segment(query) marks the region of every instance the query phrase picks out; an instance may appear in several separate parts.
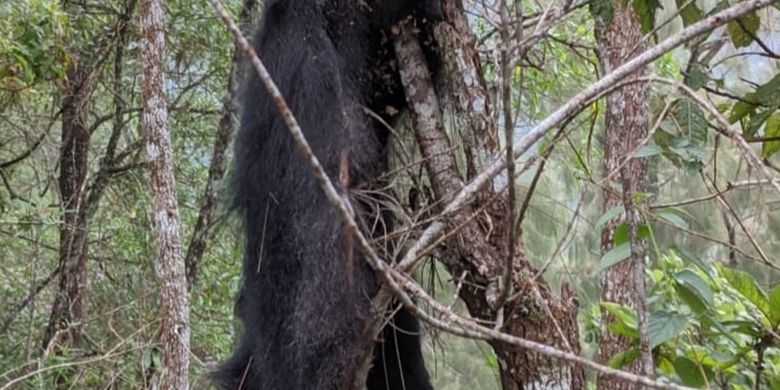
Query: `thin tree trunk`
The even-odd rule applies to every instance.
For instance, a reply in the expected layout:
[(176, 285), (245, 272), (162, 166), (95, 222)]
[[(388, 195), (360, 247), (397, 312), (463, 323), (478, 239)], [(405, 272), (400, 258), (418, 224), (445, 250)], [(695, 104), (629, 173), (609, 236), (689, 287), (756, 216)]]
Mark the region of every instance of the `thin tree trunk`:
[(142, 0), (140, 16), (141, 42), (141, 58), (143, 65), (143, 77), (142, 88), (143, 110), (142, 121), (150, 170), (150, 187), (153, 205), (154, 235), (158, 250), (157, 265), (161, 309), (160, 343), (162, 348), (163, 366), (159, 389), (188, 389), (189, 349), (189, 312), (187, 292), (187, 285), (180, 233), (178, 205), (176, 198), (170, 135), (168, 129), (168, 112), (165, 93), (164, 65), (165, 61), (164, 5), (162, 0)]
[(88, 105), (93, 86), (91, 71), (77, 61), (69, 69), (65, 85), (62, 113), (62, 137), (59, 186), (63, 212), (60, 229), (60, 260), (59, 264), (60, 284), (53, 306), (49, 323), (44, 333), (43, 346), (45, 351), (59, 331), (67, 329), (62, 345), (77, 345), (84, 333), (83, 321), (85, 313), (84, 300), (87, 281), (86, 268), (90, 222), (97, 209), (110, 179), (118, 140), (124, 129), (121, 89), (123, 58), (130, 18), (137, 0), (127, 0), (124, 11), (120, 16), (116, 39), (115, 75), (114, 88), (117, 96), (114, 100), (116, 113), (114, 125), (106, 151), (101, 160), (101, 165), (91, 188), (87, 189), (89, 163), (88, 158), (91, 134), (88, 119)]
[[(218, 200), (219, 192), (224, 180), (227, 162), (227, 150), (232, 140), (237, 126), (236, 115), (236, 100), (241, 73), (240, 49), (236, 48), (233, 55), (228, 83), (227, 93), (224, 99), (221, 115), (213, 148), (211, 163), (202, 204), (185, 259), (187, 280), (190, 290), (196, 278), (199, 266), (206, 249), (207, 243), (211, 235)], [(239, 19), (239, 23), (245, 35), (250, 28), (252, 14), (257, 5), (257, 0), (244, 0)]]
[[(601, 337), (598, 354), (599, 363), (605, 364), (614, 356), (631, 348), (638, 348), (640, 353), (638, 358), (622, 369), (641, 375), (652, 376), (654, 371), (651, 353), (647, 342), (644, 274), (646, 252), (643, 241), (638, 237), (637, 227), (644, 222), (633, 199), (636, 192), (644, 192), (646, 188), (647, 160), (640, 158), (627, 159), (647, 136), (647, 86), (642, 83), (633, 83), (616, 90), (607, 97), (607, 107), (605, 115), (604, 158), (604, 174), (612, 176), (610, 181), (622, 186), (622, 194), (616, 193), (608, 183), (604, 185), (603, 206), (605, 211), (622, 205), (626, 212), (603, 229), (601, 243), (602, 254), (612, 250), (616, 226), (627, 224), (631, 253), (629, 258), (603, 271), (600, 277), (600, 301), (618, 303), (637, 310), (641, 343), (637, 347), (635, 340), (610, 332), (606, 325), (616, 320), (605, 311), (601, 320)], [(610, 0), (614, 11), (611, 20), (597, 19), (596, 26), (597, 48), (603, 72), (607, 73), (644, 50), (643, 37), (638, 21), (631, 9), (624, 6), (621, 0)], [(598, 385), (599, 389), (640, 389), (640, 385), (625, 383), (604, 375), (598, 375)], [(639, 77), (643, 72), (638, 72), (631, 77)]]
[(75, 60), (68, 70), (63, 92), (62, 137), (59, 161), (60, 169), (59, 184), (62, 212), (60, 226), (59, 265), (60, 271), (59, 286), (52, 308), (48, 325), (44, 333), (42, 348), (47, 351), (53, 340), (58, 337), (58, 345), (65, 347), (78, 345), (82, 338), (84, 330), (86, 275), (86, 262), (87, 240), (86, 229), (80, 217), (83, 206), (85, 188), (88, 170), (88, 154), (90, 139), (87, 120), (89, 99), (92, 88), (91, 72)]

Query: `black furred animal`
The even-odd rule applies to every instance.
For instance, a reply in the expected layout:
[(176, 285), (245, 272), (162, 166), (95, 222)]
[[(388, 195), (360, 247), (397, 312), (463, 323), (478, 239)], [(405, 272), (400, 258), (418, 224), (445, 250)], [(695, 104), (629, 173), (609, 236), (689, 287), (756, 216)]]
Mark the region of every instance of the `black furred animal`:
[[(236, 156), (233, 186), (236, 205), (242, 214), (246, 241), (243, 285), (236, 308), (245, 330), (236, 352), (214, 375), (215, 382), (223, 389), (316, 389), (329, 390), (349, 388), (367, 341), (362, 334), (369, 307), (369, 299), (377, 290), (376, 277), (363, 260), (359, 251), (346, 245), (341, 222), (315, 182), (311, 169), (297, 150), (282, 119), (254, 71), (250, 73), (243, 93), (241, 128), (234, 146)], [(254, 47), (280, 89), (320, 162), (343, 194), (356, 187), (372, 182), (386, 169), (387, 130), (365, 112), (366, 107), (389, 120), (394, 112), (406, 105), (395, 68), (392, 42), (385, 37), (393, 23), (412, 16), (420, 23), (439, 16), (438, 0), (269, 0), (254, 38)], [(374, 351), (374, 361), (366, 384), (370, 390), (431, 389), (420, 349), (419, 324), (411, 314), (401, 309), (385, 329)], [(369, 213), (366, 207), (353, 203), (358, 215)]]

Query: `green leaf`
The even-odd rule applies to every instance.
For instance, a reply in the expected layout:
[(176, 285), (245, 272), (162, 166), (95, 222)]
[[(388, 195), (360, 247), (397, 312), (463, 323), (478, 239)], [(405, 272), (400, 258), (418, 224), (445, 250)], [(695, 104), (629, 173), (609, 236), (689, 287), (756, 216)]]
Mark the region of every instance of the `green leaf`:
[(657, 368), (659, 372), (665, 376), (671, 376), (675, 373), (673, 364), (674, 356), (667, 353), (662, 348), (654, 355)]
[[(766, 137), (780, 137), (780, 113), (776, 113), (767, 120), (764, 133)], [(762, 144), (762, 157), (768, 158), (772, 156), (780, 150), (780, 141), (767, 141)]]
[(665, 208), (658, 211), (656, 215), (660, 218), (682, 229), (688, 229), (688, 225), (686, 221), (681, 217), (673, 209), (669, 208)]
[(647, 144), (642, 147), (634, 154), (634, 158), (639, 158), (650, 157), (662, 154), (663, 150), (660, 146), (653, 144)]
[(733, 124), (754, 112), (759, 105), (757, 98), (755, 93), (748, 93), (739, 101), (735, 103), (731, 109), (731, 113), (729, 117), (729, 122)]
[(629, 328), (636, 329), (637, 326), (636, 315), (634, 310), (623, 305), (617, 303), (611, 302), (601, 302), (600, 305), (603, 308), (619, 322), (629, 327)]
[(769, 294), (770, 316), (769, 315), (771, 327), (777, 327), (780, 323), (780, 284), (770, 290)]
[(744, 321), (740, 320), (738, 321), (727, 321), (722, 324), (725, 327), (727, 332), (732, 333), (736, 333), (746, 335), (750, 337), (757, 338), (762, 337), (762, 331), (757, 325), (754, 321)]
[(758, 285), (753, 277), (749, 274), (745, 272), (729, 268), (719, 264), (718, 268), (720, 272), (726, 279), (731, 287), (733, 288), (757, 307), (769, 320), (771, 311), (769, 300), (764, 292)]
[(689, 140), (691, 144), (700, 146), (706, 143), (707, 137), (708, 122), (703, 111), (696, 103), (689, 99), (684, 98), (676, 101), (673, 106), (671, 112), (672, 117), (680, 128), (680, 132)]
[[(687, 79), (687, 83), (693, 90), (697, 90), (701, 88), (709, 79), (704, 67), (698, 63), (693, 65), (692, 66), (690, 72)], [(695, 5), (692, 2), (691, 5)]]
[(641, 224), (637, 226), (637, 234), (638, 238), (643, 239), (647, 239), (651, 237), (651, 227), (650, 225), (645, 223), (646, 224)]
[(614, 8), (611, 0), (591, 0), (589, 6), (589, 10), (591, 14), (597, 20), (602, 21), (605, 25), (609, 25), (612, 21), (614, 17)]
[(710, 349), (710, 348), (698, 345), (691, 345), (689, 350), (687, 350), (685, 355), (687, 357), (705, 368), (705, 372), (709, 378), (712, 373), (709, 369), (716, 367), (720, 367), (733, 357), (730, 353), (726, 353), (719, 351)]
[(743, 135), (748, 136), (755, 136), (758, 131), (764, 124), (769, 118), (775, 110), (773, 109), (767, 109), (758, 112), (750, 116), (750, 120), (749, 120), (747, 125), (743, 132)]
[(706, 369), (692, 360), (685, 357), (678, 357), (674, 363), (675, 370), (684, 385), (692, 387), (700, 388), (704, 386), (708, 381), (705, 379)]
[(612, 333), (622, 336), (626, 337), (633, 340), (638, 340), (638, 334), (637, 330), (619, 322), (612, 322), (607, 325), (607, 329)]
[(756, 34), (760, 25), (760, 19), (756, 12), (753, 12), (729, 23), (727, 26), (728, 33), (734, 46), (738, 48), (749, 46), (753, 42), (753, 38)]
[(613, 235), (613, 248), (624, 244), (629, 242), (629, 227), (627, 223), (621, 223), (614, 228)]
[(695, 1), (681, 0), (676, 0), (677, 6), (680, 7), (686, 3), (690, 3), (679, 11), (683, 22), (683, 26), (686, 27), (699, 21), (702, 19), (702, 14), (701, 10), (697, 7)]
[(777, 106), (780, 102), (780, 96), (777, 94), (780, 90), (780, 74), (776, 75), (766, 83), (757, 88), (755, 92), (755, 96), (758, 102), (767, 106)]
[(630, 243), (626, 242), (622, 244), (613, 248), (605, 254), (601, 259), (596, 269), (597, 274), (608, 268), (625, 260), (630, 257), (631, 253)]
[(739, 102), (735, 103), (731, 110), (729, 118), (730, 123), (734, 123), (749, 115), (753, 114), (759, 106), (775, 108), (780, 104), (780, 74), (776, 74), (771, 80), (757, 88), (754, 92), (749, 93), (743, 96)]
[(660, 0), (633, 0), (633, 8), (644, 34), (648, 34), (654, 29), (655, 19), (655, 12), (659, 9), (663, 9), (659, 1)]
[(712, 278), (715, 274), (715, 273), (711, 266), (703, 260), (696, 254), (684, 247), (674, 245), (672, 248), (677, 255), (683, 260), (688, 263), (693, 264)]
[(674, 275), (675, 282), (691, 290), (708, 305), (712, 305), (713, 301), (713, 293), (708, 283), (695, 272), (689, 269), (685, 269)]
[(616, 369), (620, 369), (631, 363), (636, 360), (640, 356), (639, 351), (637, 347), (632, 347), (627, 350), (620, 352), (611, 357), (608, 363), (609, 367)]
[(658, 311), (660, 312), (651, 313), (648, 319), (648, 336), (651, 348), (653, 349), (667, 341), (679, 335), (685, 328), (689, 320), (688, 317), (680, 314), (666, 311)]
[(689, 286), (677, 283), (675, 283), (674, 288), (679, 298), (696, 314), (701, 315), (707, 312), (709, 308), (706, 302)]
[(610, 302), (602, 302), (601, 307), (607, 311), (612, 316), (612, 320), (607, 325), (608, 330), (614, 333), (634, 340), (638, 340), (637, 322), (635, 313), (632, 309), (616, 303)]
[[(629, 226), (627, 223), (622, 223), (614, 227), (613, 236), (613, 248), (627, 243), (630, 243)], [(651, 234), (650, 226), (646, 224), (641, 224), (637, 226), (637, 236), (640, 240), (649, 238)]]
[[(780, 390), (780, 375), (771, 375), (769, 379), (770, 387), (771, 390)], [(775, 6), (779, 8), (777, 9), (780, 9), (780, 4)]]
[(624, 212), (624, 207), (621, 205), (612, 208), (604, 213), (597, 221), (594, 227), (594, 231), (600, 231), (606, 223), (619, 216)]

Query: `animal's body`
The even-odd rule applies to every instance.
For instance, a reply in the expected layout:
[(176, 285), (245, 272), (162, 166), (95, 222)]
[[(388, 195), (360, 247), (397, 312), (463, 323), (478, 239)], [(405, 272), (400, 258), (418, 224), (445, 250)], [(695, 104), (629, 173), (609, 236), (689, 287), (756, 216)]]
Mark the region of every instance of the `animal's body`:
[[(241, 127), (235, 145), (236, 162), (233, 183), (236, 205), (242, 216), (246, 241), (242, 291), (236, 308), (245, 328), (239, 347), (215, 375), (215, 381), (224, 389), (341, 389), (349, 386), (368, 342), (362, 333), (369, 309), (369, 299), (377, 290), (376, 278), (357, 250), (345, 244), (341, 222), (316, 183), (311, 169), (297, 150), (279, 113), (254, 72), (250, 72), (243, 92)], [(254, 38), (254, 47), (281, 91), (320, 162), (344, 195), (352, 188), (371, 182), (386, 170), (387, 130), (366, 112), (367, 108), (390, 120), (390, 113), (404, 107), (405, 100), (394, 69), (392, 43), (385, 38), (389, 28), (402, 17), (429, 17), (431, 0), (269, 0)], [(403, 309), (394, 316), (394, 323), (386, 327), (375, 349), (375, 360), (367, 382), (368, 389), (431, 389), (421, 353), (418, 321)], [(352, 204), (359, 216), (369, 212), (359, 204)]]

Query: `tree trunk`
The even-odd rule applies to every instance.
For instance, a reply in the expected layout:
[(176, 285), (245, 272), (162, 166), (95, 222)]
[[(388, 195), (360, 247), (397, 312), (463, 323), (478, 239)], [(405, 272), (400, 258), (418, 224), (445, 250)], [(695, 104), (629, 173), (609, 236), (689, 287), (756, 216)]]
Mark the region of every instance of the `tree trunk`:
[[(478, 197), (477, 201), (460, 209), (448, 218), (450, 229), (459, 229), (447, 242), (442, 261), (452, 276), (465, 275), (459, 294), (473, 318), (499, 323), (504, 332), (578, 354), (580, 350), (576, 318), (578, 305), (570, 289), (564, 285), (560, 297), (555, 295), (546, 283), (537, 277), (538, 273), (527, 261), (519, 238), (514, 252), (511, 283), (513, 296), (500, 307), (496, 307), (495, 290), (503, 270), (508, 250), (509, 219), (506, 211), (508, 204), (505, 194), (488, 187)], [(489, 157), (499, 155), (498, 131), (492, 118), (492, 105), (481, 71), (475, 36), (469, 26), (460, 0), (443, 0), (445, 21), (437, 24), (435, 34), (442, 56), (442, 70), (446, 86), (446, 97), (457, 120), (467, 152), (466, 179), (472, 179)], [(459, 171), (440, 117), (441, 112), (421, 50), (405, 42), (402, 36), (396, 39), (396, 49), (406, 90), (418, 140), (436, 199), (444, 204), (463, 187), (464, 179)], [(493, 341), (492, 346), (498, 357), (501, 380), (503, 389), (583, 389), (585, 385), (583, 368), (527, 350)], [(480, 216), (472, 220), (475, 213)]]
[[(604, 270), (600, 276), (601, 302), (613, 302), (632, 308), (637, 311), (641, 343), (637, 345), (635, 340), (610, 332), (606, 325), (616, 320), (602, 309), (601, 336), (597, 361), (606, 365), (612, 357), (631, 348), (639, 348), (639, 357), (622, 369), (636, 374), (652, 376), (654, 371), (652, 357), (647, 343), (644, 274), (646, 253), (643, 241), (637, 236), (637, 227), (644, 222), (633, 199), (635, 193), (646, 191), (647, 159), (633, 158), (626, 162), (647, 136), (647, 86), (643, 83), (631, 83), (608, 94), (605, 118), (604, 156), (604, 174), (611, 178), (602, 188), (604, 212), (622, 205), (626, 211), (621, 217), (612, 221), (602, 230), (601, 249), (603, 255), (613, 249), (615, 228), (624, 223), (628, 228), (631, 253), (629, 258)], [(596, 27), (597, 49), (603, 72), (606, 74), (644, 50), (643, 37), (638, 21), (632, 10), (619, 0), (607, 0), (613, 10), (611, 21), (597, 16)], [(598, 375), (598, 385), (599, 389), (640, 389), (640, 385), (625, 383), (604, 375)], [(639, 77), (644, 72), (637, 72), (628, 79)], [(622, 187), (622, 193), (616, 193), (613, 189)]]
[(59, 162), (60, 167), (59, 188), (62, 211), (60, 226), (59, 264), (60, 272), (59, 286), (52, 308), (48, 325), (44, 333), (42, 348), (47, 350), (54, 339), (58, 338), (57, 344), (66, 347), (78, 345), (82, 338), (84, 330), (86, 275), (86, 257), (88, 238), (84, 222), (80, 217), (83, 205), (88, 168), (88, 156), (90, 137), (87, 120), (89, 98), (92, 88), (91, 72), (76, 60), (68, 70), (63, 89), (61, 144)]
[(85, 65), (85, 60), (74, 62), (69, 69), (63, 91), (62, 122), (62, 143), (61, 147), (59, 187), (63, 213), (61, 217), (59, 259), (60, 286), (54, 302), (49, 323), (44, 333), (43, 348), (47, 349), (59, 331), (67, 329), (62, 341), (62, 346), (77, 345), (85, 331), (83, 321), (85, 313), (84, 300), (87, 281), (86, 260), (88, 249), (90, 221), (97, 211), (101, 199), (110, 181), (118, 140), (125, 127), (122, 118), (124, 105), (121, 96), (123, 61), (129, 22), (137, 0), (128, 0), (120, 17), (120, 26), (116, 33), (115, 72), (114, 83), (116, 112), (113, 130), (99, 169), (89, 189), (87, 188), (89, 163), (88, 158), (92, 126), (88, 122), (88, 106), (94, 83), (90, 67)]
[(143, 101), (142, 125), (145, 139), (150, 171), (150, 187), (153, 205), (154, 235), (158, 250), (156, 266), (161, 303), (161, 314), (160, 340), (163, 361), (162, 374), (159, 389), (188, 389), (189, 347), (189, 313), (186, 278), (179, 227), (179, 214), (176, 196), (170, 135), (167, 126), (168, 113), (165, 92), (164, 66), (165, 62), (164, 6), (162, 0), (142, 0), (140, 16), (141, 42), (141, 58), (143, 65), (142, 97)]
[[(205, 252), (208, 241), (210, 237), (218, 201), (219, 192), (225, 177), (227, 162), (227, 151), (237, 127), (236, 114), (236, 99), (241, 73), (240, 49), (236, 48), (233, 55), (228, 83), (227, 93), (224, 99), (221, 115), (215, 140), (206, 188), (199, 214), (185, 258), (186, 272), (188, 283), (190, 290), (196, 278), (200, 262)], [(257, 5), (257, 0), (244, 0), (239, 20), (242, 31), (245, 35), (249, 31), (251, 23), (251, 16)]]

